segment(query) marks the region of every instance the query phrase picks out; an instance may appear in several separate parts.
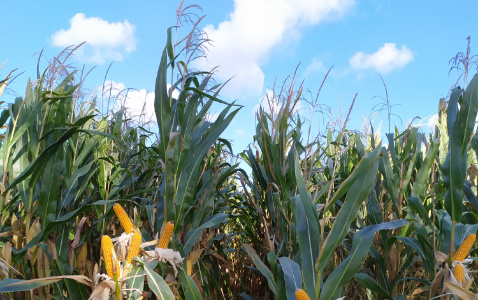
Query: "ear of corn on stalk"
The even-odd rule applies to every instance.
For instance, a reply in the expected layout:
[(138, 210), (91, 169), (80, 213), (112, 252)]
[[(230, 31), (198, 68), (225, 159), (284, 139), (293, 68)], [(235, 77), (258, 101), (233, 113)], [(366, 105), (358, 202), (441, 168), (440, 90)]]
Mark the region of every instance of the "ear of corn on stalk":
[[(107, 274), (110, 278), (114, 278), (113, 265), (114, 262), (116, 267), (116, 269), (119, 264), (116, 258), (116, 255), (113, 256), (113, 254), (114, 250), (112, 241), (110, 237), (106, 235), (103, 235), (102, 238), (101, 242), (101, 246), (103, 251), (103, 257), (104, 257)], [(113, 262), (113, 260), (114, 259), (117, 261)]]
[(296, 299), (299, 300), (310, 300), (309, 296), (307, 294), (304, 290), (300, 289), (297, 289), (295, 292)]
[(162, 233), (159, 241), (157, 245), (157, 248), (167, 249), (170, 239), (174, 229), (174, 225), (172, 221), (168, 221), (170, 222), (166, 223), (165, 227)]
[(141, 240), (142, 242), (141, 234), (137, 232), (135, 232), (132, 238), (130, 246), (128, 251), (127, 260), (128, 263), (131, 263), (132, 259), (137, 256), (138, 256), (140, 248)]
[(453, 274), (458, 283), (463, 286), (464, 288), (466, 283), (465, 282), (464, 269), (462, 265), (461, 264), (457, 264), (454, 269)]
[(469, 234), (458, 249), (454, 256), (454, 261), (460, 261), (460, 262), (464, 260), (468, 254), (476, 239), (476, 234)]
[(113, 209), (122, 226), (127, 234), (129, 234), (133, 232), (133, 225), (129, 217), (126, 213), (122, 206), (116, 203), (116, 204), (113, 205)]

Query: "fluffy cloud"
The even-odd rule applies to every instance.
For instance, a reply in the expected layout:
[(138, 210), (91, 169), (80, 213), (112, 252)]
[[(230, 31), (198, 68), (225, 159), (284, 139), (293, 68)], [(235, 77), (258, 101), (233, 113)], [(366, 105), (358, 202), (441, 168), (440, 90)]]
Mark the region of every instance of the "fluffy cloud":
[[(125, 117), (141, 124), (148, 122), (156, 123), (155, 109), (154, 107), (155, 93), (146, 91), (145, 89), (135, 90), (126, 88), (124, 83), (111, 81), (107, 81), (101, 89), (103, 99), (111, 99), (113, 102), (113, 110), (117, 111), (118, 110), (123, 109), (125, 113)], [(180, 95), (178, 92), (174, 90), (173, 97), (176, 98)]]
[(51, 37), (52, 45), (58, 47), (67, 47), (85, 42), (87, 43), (77, 50), (76, 54), (81, 61), (89, 63), (101, 64), (109, 60), (123, 61), (125, 53), (130, 53), (136, 49), (136, 41), (134, 36), (135, 26), (131, 24), (126, 20), (123, 22), (114, 22), (110, 23), (98, 17), (87, 17), (82, 13), (77, 13), (70, 21), (70, 28), (66, 30), (62, 29), (54, 33)]
[(362, 52), (358, 52), (351, 58), (349, 62), (352, 69), (360, 70), (367, 69), (375, 69), (378, 73), (387, 74), (396, 69), (402, 68), (413, 60), (413, 55), (411, 50), (404, 45), (398, 50), (395, 43), (386, 43), (374, 53), (370, 54)]
[(354, 4), (354, 0), (234, 0), (234, 11), (230, 14), (230, 18), (217, 26), (209, 25), (204, 28), (210, 38), (213, 42), (213, 46), (209, 48), (208, 58), (197, 62), (197, 67), (206, 70), (219, 65), (220, 69), (217, 73), (217, 78), (223, 82), (234, 76), (233, 80), (229, 82), (223, 90), (223, 94), (228, 97), (257, 97), (262, 93), (264, 81), (264, 74), (261, 67), (267, 60), (271, 51), (292, 36), (298, 36), (299, 28), (315, 25), (321, 21), (343, 15)]

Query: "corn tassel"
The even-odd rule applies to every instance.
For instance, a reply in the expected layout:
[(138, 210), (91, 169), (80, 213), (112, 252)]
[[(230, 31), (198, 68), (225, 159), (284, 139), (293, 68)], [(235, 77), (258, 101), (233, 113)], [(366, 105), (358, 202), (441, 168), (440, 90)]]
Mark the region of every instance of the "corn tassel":
[(122, 226), (127, 234), (129, 234), (133, 232), (133, 225), (129, 217), (126, 213), (122, 206), (116, 203), (116, 204), (113, 205), (113, 209)]
[(458, 261), (460, 262), (464, 260), (468, 254), (476, 239), (476, 234), (469, 234), (458, 249), (454, 256), (454, 261)]
[(156, 247), (158, 248), (167, 249), (170, 239), (174, 229), (174, 225), (172, 221), (168, 221), (170, 222), (166, 223), (165, 227), (162, 233), (159, 241)]
[(454, 269), (453, 274), (458, 283), (464, 288), (465, 286), (465, 282), (464, 269), (462, 265), (461, 264), (457, 264)]
[[(102, 238), (101, 242), (101, 246), (103, 251), (103, 255), (105, 263), (107, 274), (110, 278), (114, 278), (114, 275), (116, 275), (113, 271), (113, 252), (114, 250), (112, 241), (110, 237), (106, 235), (103, 235)], [(117, 260), (115, 254), (115, 266), (118, 266), (119, 264)]]
[(309, 296), (307, 294), (304, 290), (300, 289), (297, 289), (295, 292), (296, 299), (299, 300), (310, 300)]
[(132, 238), (130, 246), (128, 252), (127, 259), (127, 263), (131, 263), (132, 259), (137, 256), (138, 256), (142, 239), (141, 234), (137, 232), (135, 232)]

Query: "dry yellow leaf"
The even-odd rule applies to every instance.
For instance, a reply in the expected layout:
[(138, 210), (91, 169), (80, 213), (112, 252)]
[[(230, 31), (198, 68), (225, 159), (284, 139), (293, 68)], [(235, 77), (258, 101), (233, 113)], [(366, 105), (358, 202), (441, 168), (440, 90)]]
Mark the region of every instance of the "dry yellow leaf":
[(77, 268), (80, 275), (85, 275), (87, 254), (87, 243), (84, 243), (80, 248), (77, 254), (76, 261)]
[[(26, 244), (28, 244), (41, 230), (40, 220), (41, 219), (37, 218), (32, 225), (27, 235)], [(38, 252), (38, 245), (35, 245), (27, 250), (26, 259), (30, 260), (32, 264), (35, 264), (37, 258)]]
[(199, 249), (194, 251), (189, 254), (186, 261), (187, 265), (187, 272), (189, 276), (192, 276), (192, 265), (193, 265), (197, 262), (201, 255), (204, 250), (205, 249)]

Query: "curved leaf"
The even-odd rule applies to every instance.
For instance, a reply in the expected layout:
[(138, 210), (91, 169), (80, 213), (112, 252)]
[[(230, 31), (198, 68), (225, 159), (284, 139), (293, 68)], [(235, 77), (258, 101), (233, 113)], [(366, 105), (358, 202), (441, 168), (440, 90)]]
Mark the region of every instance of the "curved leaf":
[(168, 285), (161, 276), (152, 270), (146, 262), (145, 260), (142, 260), (144, 270), (148, 279), (148, 285), (149, 287), (157, 297), (160, 300), (175, 300), (174, 295)]
[(41, 278), (28, 280), (9, 279), (9, 278), (0, 281), (0, 292), (10, 292), (27, 291), (35, 289), (43, 286), (48, 285), (63, 279), (72, 279), (77, 281), (86, 285), (90, 285), (91, 281), (88, 277), (81, 275), (70, 275), (68, 276), (58, 276)]
[(280, 257), (278, 259), (281, 265), (283, 273), (284, 273), (286, 290), (287, 292), (287, 299), (294, 299), (295, 295), (295, 291), (302, 288), (302, 279), (301, 272), (300, 268), (298, 264), (287, 257)]
[(478, 75), (476, 73), (466, 88), (464, 93), (463, 98), (460, 104), (460, 111), (458, 117), (458, 126), (460, 134), (461, 140), (461, 147), (462, 151), (461, 155), (466, 155), (467, 148), (474, 130), (475, 126), (478, 108)]
[(359, 273), (354, 276), (355, 279), (365, 287), (370, 290), (379, 294), (387, 299), (393, 299), (388, 293), (388, 292), (381, 287), (377, 282), (368, 275), (363, 273)]
[(184, 291), (186, 298), (186, 300), (202, 300), (203, 298), (199, 289), (195, 281), (182, 269), (179, 270), (179, 274), (181, 281), (181, 285)]
[(198, 227), (187, 232), (185, 237), (185, 241), (183, 245), (183, 250), (185, 255), (188, 255), (191, 250), (201, 235), (204, 229), (213, 227), (225, 221), (228, 217), (228, 215), (223, 213), (219, 213), (219, 214), (214, 215), (210, 220)]
[(377, 231), (387, 229), (396, 229), (409, 223), (405, 220), (396, 220), (394, 221), (368, 226), (357, 232), (353, 237), (352, 248), (349, 255), (339, 266), (334, 269), (325, 282), (320, 294), (320, 299), (336, 299), (340, 297), (342, 286), (350, 281), (361, 267), (371, 247), (374, 235)]
[(276, 283), (274, 280), (271, 270), (265, 265), (252, 247), (252, 246), (248, 244), (244, 244), (243, 246), (246, 251), (254, 264), (259, 271), (265, 276), (268, 282), (269, 286), (269, 287), (273, 293), (277, 295), (277, 288)]
[(377, 176), (378, 164), (378, 159), (380, 152), (380, 147), (376, 147), (378, 148), (365, 156), (375, 159), (373, 161), (366, 170), (354, 183), (348, 192), (345, 201), (336, 218), (333, 226), (329, 233), (319, 254), (319, 259), (315, 269), (319, 272), (322, 272), (325, 268), (338, 245), (342, 242), (349, 230), (351, 222), (357, 217), (357, 213), (360, 207), (369, 194)]

